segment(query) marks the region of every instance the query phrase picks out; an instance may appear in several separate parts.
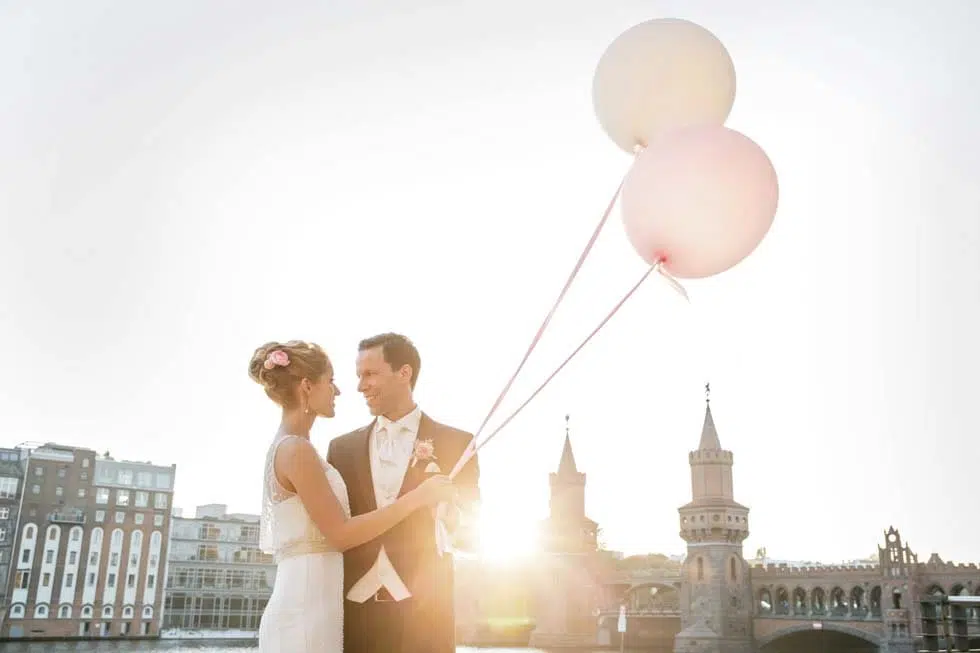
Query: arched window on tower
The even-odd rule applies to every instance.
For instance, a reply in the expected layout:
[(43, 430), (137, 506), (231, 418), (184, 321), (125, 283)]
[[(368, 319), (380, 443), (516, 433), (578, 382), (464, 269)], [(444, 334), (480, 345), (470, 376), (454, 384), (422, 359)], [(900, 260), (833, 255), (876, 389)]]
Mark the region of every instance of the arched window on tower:
[(730, 560), (730, 580), (735, 583), (738, 580), (737, 575), (737, 567), (736, 560), (733, 556)]
[(697, 580), (700, 581), (704, 580), (704, 563), (702, 557), (698, 557), (696, 562), (697, 566)]

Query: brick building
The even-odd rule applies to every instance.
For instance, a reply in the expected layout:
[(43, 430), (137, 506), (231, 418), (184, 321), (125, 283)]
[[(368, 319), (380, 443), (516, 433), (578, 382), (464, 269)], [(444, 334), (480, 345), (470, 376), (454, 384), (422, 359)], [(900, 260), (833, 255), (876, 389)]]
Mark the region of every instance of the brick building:
[(0, 634), (4, 637), (91, 637), (154, 636), (158, 633), (163, 601), (161, 578), (165, 571), (175, 467), (98, 457), (93, 450), (48, 443), (31, 451), (26, 460), (21, 514), (14, 543), (13, 581), (7, 591), (8, 612)]

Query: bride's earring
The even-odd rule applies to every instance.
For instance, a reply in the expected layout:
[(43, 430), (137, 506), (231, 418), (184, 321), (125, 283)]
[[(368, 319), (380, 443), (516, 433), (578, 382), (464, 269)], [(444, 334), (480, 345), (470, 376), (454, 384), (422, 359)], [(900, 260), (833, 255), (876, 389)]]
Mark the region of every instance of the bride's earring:
[(308, 399), (305, 395), (303, 401), (303, 410), (304, 414), (309, 414), (310, 412), (309, 406)]

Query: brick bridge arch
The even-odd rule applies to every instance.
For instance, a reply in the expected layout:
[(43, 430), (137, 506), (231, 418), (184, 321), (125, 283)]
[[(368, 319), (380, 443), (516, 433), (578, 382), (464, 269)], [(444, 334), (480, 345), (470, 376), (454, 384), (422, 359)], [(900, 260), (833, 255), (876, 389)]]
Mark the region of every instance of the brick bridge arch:
[(758, 650), (769, 644), (790, 634), (820, 630), (850, 635), (868, 642), (880, 648), (883, 643), (883, 639), (873, 633), (846, 625), (829, 622), (821, 622), (821, 629), (814, 629), (812, 623), (798, 624), (786, 627), (776, 631), (764, 637), (756, 639), (755, 643)]

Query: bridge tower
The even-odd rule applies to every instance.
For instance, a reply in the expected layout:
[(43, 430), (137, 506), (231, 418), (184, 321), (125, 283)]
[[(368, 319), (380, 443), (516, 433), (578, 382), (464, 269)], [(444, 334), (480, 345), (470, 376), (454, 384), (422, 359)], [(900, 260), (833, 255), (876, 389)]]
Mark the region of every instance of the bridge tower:
[(886, 645), (884, 649), (891, 653), (914, 653), (913, 625), (921, 623), (921, 612), (915, 599), (920, 593), (916, 571), (918, 567), (918, 557), (902, 539), (900, 533), (893, 526), (885, 532), (885, 547), (879, 547), (879, 564), (883, 577), (883, 583), (881, 599)]
[(748, 509), (734, 500), (733, 485), (733, 454), (729, 451), (722, 449), (710, 407), (710, 385), (706, 385), (706, 408), (699, 446), (689, 454), (692, 484), (692, 501), (679, 509), (680, 535), (688, 543), (680, 598), (681, 630), (675, 638), (675, 653), (751, 653), (753, 646), (752, 620), (753, 600), (749, 567), (743, 557), (743, 542), (748, 535)]
[(542, 543), (544, 552), (541, 557), (535, 614), (536, 625), (531, 634), (529, 645), (536, 648), (556, 648), (560, 647), (587, 648), (596, 644), (597, 626), (594, 614), (600, 589), (594, 574), (597, 546), (597, 524), (586, 516), (585, 507), (586, 475), (578, 470), (572, 449), (567, 416), (564, 445), (557, 472), (550, 475), (550, 515), (542, 525)]

